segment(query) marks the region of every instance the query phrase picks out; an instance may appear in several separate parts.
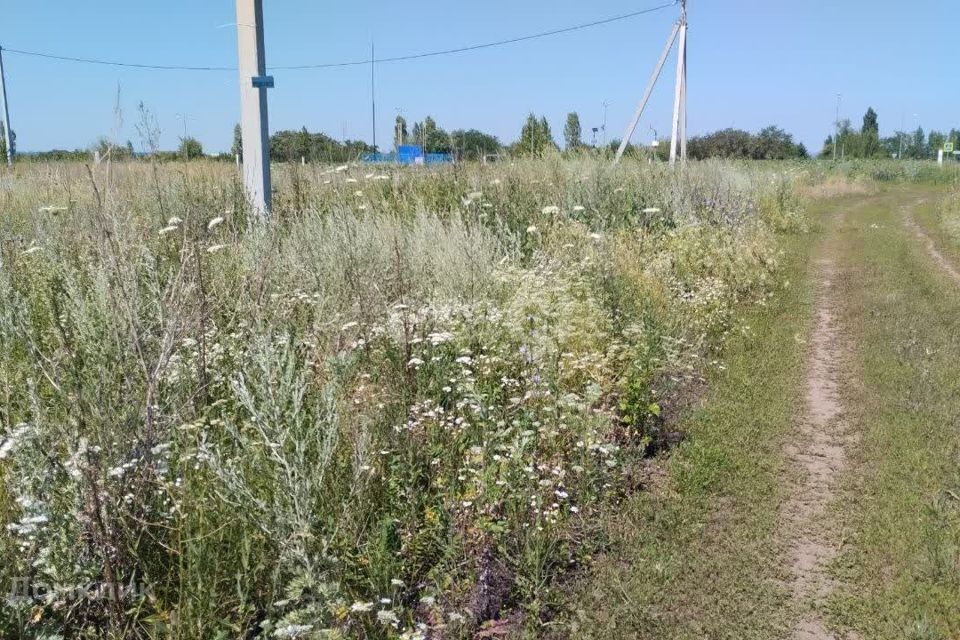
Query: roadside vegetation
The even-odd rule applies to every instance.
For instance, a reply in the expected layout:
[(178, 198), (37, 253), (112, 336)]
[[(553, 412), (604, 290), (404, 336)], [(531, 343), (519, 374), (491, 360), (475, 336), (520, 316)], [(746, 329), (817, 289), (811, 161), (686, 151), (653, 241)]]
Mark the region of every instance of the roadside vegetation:
[(163, 165), (105, 163), (90, 173), (81, 165), (32, 165), (5, 179), (0, 195), (0, 533), (0, 583), (28, 587), (0, 604), (0, 634), (16, 637), (423, 637), (430, 631), (455, 639), (496, 623), (535, 630), (557, 612), (560, 580), (603, 544), (601, 516), (640, 488), (644, 459), (672, 442), (664, 415), (676, 390), (710, 369), (743, 308), (765, 302), (783, 285), (779, 237), (805, 228), (792, 171), (715, 163), (692, 164), (682, 175), (660, 166), (553, 160), (421, 170), (289, 166), (279, 173), (273, 225), (251, 223), (232, 167), (220, 164)]

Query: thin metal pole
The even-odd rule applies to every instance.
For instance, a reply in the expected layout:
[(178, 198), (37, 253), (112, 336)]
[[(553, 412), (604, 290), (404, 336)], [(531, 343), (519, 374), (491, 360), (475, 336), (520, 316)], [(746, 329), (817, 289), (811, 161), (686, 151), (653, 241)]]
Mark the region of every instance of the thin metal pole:
[(236, 0), (241, 106), (241, 120), (244, 180), (248, 198), (256, 214), (264, 219), (269, 218), (272, 202), (270, 169), (267, 88), (272, 87), (272, 79), (266, 75), (262, 0)]
[(9, 108), (3, 64), (2, 51), (2, 47), (0, 47), (0, 97), (3, 103), (3, 113), (4, 133), (6, 149), (6, 160), (8, 166), (12, 166), (13, 162), (14, 152), (12, 140), (13, 136), (10, 123)]
[(376, 111), (375, 88), (375, 52), (374, 43), (371, 41), (371, 57), (370, 61), (371, 65), (371, 95), (372, 117), (372, 133), (373, 149), (375, 153), (377, 151), (376, 134)]
[(619, 162), (630, 140), (633, 135), (662, 70), (668, 56), (676, 39), (680, 26), (679, 22), (674, 24), (673, 29), (667, 40), (666, 45), (655, 69), (650, 78), (642, 98), (632, 120), (628, 126), (615, 157), (614, 164)]
[(838, 147), (840, 143), (840, 122), (839, 117), (842, 98), (842, 94), (838, 93), (837, 96), (837, 102), (835, 126), (836, 131), (835, 134), (835, 138), (833, 148), (833, 160), (836, 161), (837, 159)]

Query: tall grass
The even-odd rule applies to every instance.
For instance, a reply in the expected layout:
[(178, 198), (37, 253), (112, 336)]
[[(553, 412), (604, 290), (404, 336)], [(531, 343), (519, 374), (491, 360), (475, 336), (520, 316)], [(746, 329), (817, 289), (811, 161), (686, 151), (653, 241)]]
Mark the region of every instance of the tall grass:
[(0, 181), (0, 516), (0, 585), (28, 585), (0, 604), (0, 635), (14, 637), (301, 638), (469, 636), (485, 621), (514, 614), (533, 625), (549, 616), (557, 579), (598, 547), (592, 515), (634, 489), (631, 468), (659, 445), (663, 405), (672, 388), (702, 371), (735, 323), (738, 304), (762, 303), (777, 272), (776, 232), (803, 229), (793, 173), (707, 162), (675, 173), (660, 165), (610, 166), (557, 160), (412, 171), (385, 167), (278, 167), (275, 220), (266, 226), (251, 222), (233, 169), (224, 165), (116, 165), (109, 171), (67, 164), (25, 166)]

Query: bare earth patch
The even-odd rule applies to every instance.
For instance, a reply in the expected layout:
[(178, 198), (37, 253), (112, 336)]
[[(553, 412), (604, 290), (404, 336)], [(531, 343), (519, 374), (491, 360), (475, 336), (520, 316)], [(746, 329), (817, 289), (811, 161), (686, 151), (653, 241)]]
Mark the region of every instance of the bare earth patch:
[(819, 611), (833, 587), (827, 566), (837, 555), (842, 538), (838, 525), (832, 520), (829, 507), (836, 497), (840, 475), (848, 468), (846, 448), (852, 438), (844, 421), (841, 399), (842, 371), (847, 349), (835, 310), (838, 306), (836, 283), (839, 269), (831, 258), (817, 262), (817, 279), (816, 323), (812, 334), (806, 381), (806, 413), (794, 440), (785, 449), (798, 477), (783, 511), (783, 528), (789, 540), (794, 600), (801, 613), (791, 636), (797, 640), (820, 640), (837, 638), (828, 628)]

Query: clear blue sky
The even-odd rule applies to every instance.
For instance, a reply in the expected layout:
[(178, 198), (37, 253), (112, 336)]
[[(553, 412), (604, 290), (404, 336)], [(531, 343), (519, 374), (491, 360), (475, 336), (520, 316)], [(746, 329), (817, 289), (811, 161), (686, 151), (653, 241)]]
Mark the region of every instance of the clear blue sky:
[[(900, 127), (902, 116), (907, 129), (960, 127), (960, 84), (957, 79), (960, 2), (952, 0), (690, 0), (689, 119), (692, 134), (731, 126), (753, 130), (774, 122), (816, 150), (830, 131), (838, 92), (843, 94), (842, 114), (858, 124), (868, 105), (878, 110), (883, 135)], [(411, 62), (383, 63), (377, 68), (378, 142), (388, 144), (398, 107), (410, 123), (430, 113), (445, 128), (477, 127), (511, 142), (529, 110), (547, 116), (559, 140), (567, 111), (579, 111), (587, 140), (590, 127), (602, 123), (604, 100), (609, 101), (608, 137), (619, 137), (637, 102), (677, 13), (673, 9), (587, 30), (499, 48)], [(208, 151), (228, 150), (239, 109), (236, 74), (136, 70), (84, 65), (25, 57), (8, 52), (5, 61), (13, 122), (22, 150), (85, 147), (114, 128), (113, 107), (119, 82), (125, 124), (119, 138), (139, 145), (136, 104), (142, 101), (159, 116), (164, 148), (174, 148), (184, 126), (176, 114), (187, 114), (188, 133), (200, 139)], [(518, 0), (381, 2), (362, 0), (341, 3), (264, 0), (268, 66), (367, 58), (372, 37), (380, 57), (455, 47), (573, 25), (661, 4), (663, 0), (612, 0), (590, 3), (574, 0)], [(97, 0), (7, 0), (0, 11), (0, 46), (75, 56), (161, 64), (232, 66), (237, 63), (232, 0)], [(270, 92), (271, 130), (306, 127), (339, 137), (370, 139), (369, 67), (275, 72), (277, 87)], [(648, 141), (651, 125), (668, 137), (673, 73), (667, 70), (637, 133)]]

